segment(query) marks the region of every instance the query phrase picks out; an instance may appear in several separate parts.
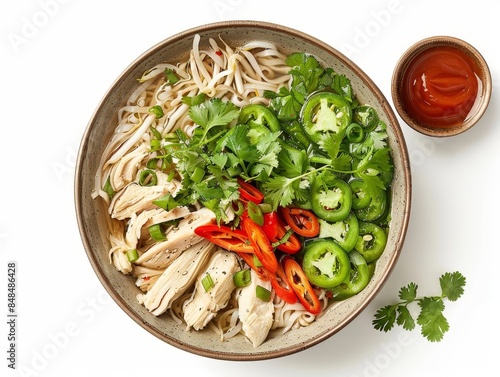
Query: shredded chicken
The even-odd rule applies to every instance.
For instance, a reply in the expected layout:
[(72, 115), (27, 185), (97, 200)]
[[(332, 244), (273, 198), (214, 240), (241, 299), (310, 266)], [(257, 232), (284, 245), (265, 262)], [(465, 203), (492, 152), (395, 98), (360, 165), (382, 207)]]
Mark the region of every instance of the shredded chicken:
[(251, 269), (251, 283), (240, 291), (238, 296), (239, 316), (242, 323), (242, 329), (245, 335), (252, 343), (256, 348), (264, 342), (272, 326), (273, 322), (274, 306), (272, 300), (266, 302), (257, 297), (256, 292), (257, 284), (270, 291), (272, 289), (270, 281), (262, 281), (255, 272)]
[(135, 214), (131, 217), (129, 226), (125, 237), (127, 244), (131, 249), (138, 248), (138, 240), (149, 238), (149, 232), (148, 230), (149, 226), (183, 218), (190, 215), (190, 210), (186, 207), (177, 207), (169, 211), (159, 208), (144, 211), (137, 215)]
[(187, 249), (200, 242), (203, 238), (195, 234), (194, 230), (199, 226), (207, 224), (215, 219), (215, 214), (210, 210), (206, 208), (201, 208), (200, 210), (190, 213), (179, 222), (178, 226), (174, 228), (166, 234), (166, 240), (155, 243), (142, 254), (136, 262), (136, 265), (157, 269), (164, 269), (170, 265), (177, 256)]
[(158, 180), (157, 184), (152, 186), (142, 186), (135, 182), (130, 183), (121, 190), (115, 194), (111, 202), (108, 210), (111, 217), (120, 220), (130, 219), (134, 214), (137, 214), (143, 211), (158, 208), (153, 202), (168, 193), (174, 194), (180, 189), (180, 182), (175, 180), (168, 181), (165, 174), (159, 172), (157, 174)]
[(216, 247), (214, 244), (204, 240), (181, 253), (175, 260), (162, 274), (151, 288), (146, 294), (140, 294), (137, 296), (138, 302), (144, 305), (153, 315), (158, 316), (162, 314), (171, 307), (173, 301), (179, 297), (192, 287), (195, 280), (207, 264), (211, 254)]
[[(238, 259), (234, 253), (220, 249), (219, 248), (212, 256), (207, 268), (198, 278), (195, 285), (195, 290), (191, 299), (185, 302), (183, 307), (184, 315), (184, 319), (187, 324), (187, 329), (193, 328), (196, 330), (201, 330), (216, 316), (219, 310), (225, 308), (228, 303), (235, 286), (233, 282), (233, 274), (239, 270), (240, 268)], [(202, 280), (208, 275), (213, 282), (213, 286), (206, 291), (203, 285)]]

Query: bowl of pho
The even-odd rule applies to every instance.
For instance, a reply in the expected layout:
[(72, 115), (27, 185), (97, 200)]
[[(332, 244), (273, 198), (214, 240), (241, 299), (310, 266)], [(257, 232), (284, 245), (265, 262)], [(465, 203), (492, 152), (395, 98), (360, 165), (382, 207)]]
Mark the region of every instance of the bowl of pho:
[(98, 279), (119, 307), (148, 332), (172, 346), (205, 357), (228, 360), (261, 360), (289, 355), (313, 346), (338, 333), (363, 311), (385, 284), (401, 253), (408, 225), (411, 199), (411, 176), (405, 140), (393, 110), (379, 88), (358, 66), (334, 48), (312, 36), (286, 26), (254, 21), (233, 21), (203, 25), (172, 36), (151, 47), (129, 65), (108, 90), (93, 113), (81, 140), (75, 175), (75, 205), (82, 243)]

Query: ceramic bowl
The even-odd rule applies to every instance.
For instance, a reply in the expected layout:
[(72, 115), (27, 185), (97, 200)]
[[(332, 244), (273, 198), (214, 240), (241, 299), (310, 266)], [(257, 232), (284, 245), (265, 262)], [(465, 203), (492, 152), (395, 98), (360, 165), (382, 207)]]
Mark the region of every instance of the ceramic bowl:
[[(153, 335), (171, 345), (194, 354), (216, 359), (233, 360), (258, 360), (274, 358), (292, 354), (313, 346), (329, 338), (349, 324), (354, 318), (362, 312), (381, 289), (395, 266), (401, 251), (408, 225), (411, 199), (411, 178), (408, 155), (405, 141), (397, 119), (387, 100), (373, 81), (351, 61), (329, 45), (307, 34), (281, 25), (252, 21), (234, 21), (209, 24), (190, 29), (165, 39), (145, 52), (129, 65), (105, 94), (91, 118), (83, 135), (77, 161), (75, 177), (75, 202), (77, 219), (82, 241), (89, 260), (99, 280), (113, 299), (137, 324)], [(139, 292), (134, 279), (117, 271), (108, 258), (109, 245), (105, 212), (97, 200), (91, 199), (94, 179), (101, 155), (114, 130), (118, 108), (138, 84), (137, 78), (147, 69), (160, 62), (174, 62), (188, 57), (194, 35), (199, 34), (202, 41), (220, 37), (233, 47), (254, 40), (266, 40), (275, 44), (286, 52), (305, 51), (316, 56), (321, 62), (346, 75), (352, 82), (353, 88), (360, 101), (373, 105), (388, 126), (389, 143), (393, 151), (395, 170), (392, 192), (391, 223), (387, 246), (382, 257), (378, 260), (374, 277), (366, 288), (356, 296), (331, 306), (323, 316), (310, 325), (284, 334), (272, 333), (262, 345), (255, 348), (240, 335), (223, 342), (211, 331), (186, 331), (185, 324), (178, 324), (166, 315), (155, 317), (143, 306), (138, 304), (136, 296)]]
[[(425, 135), (437, 137), (446, 137), (463, 133), (475, 125), (480, 119), (488, 107), (492, 89), (492, 81), (489, 68), (485, 60), (478, 50), (467, 42), (451, 36), (434, 36), (419, 41), (415, 43), (405, 51), (397, 63), (393, 72), (391, 91), (394, 106), (401, 117), (411, 128)], [(462, 54), (460, 59), (470, 67), (474, 75), (473, 79), (477, 84), (477, 95), (463, 113), (463, 116), (452, 124), (436, 125), (449, 116), (440, 114), (433, 119), (423, 119), (412, 113), (411, 106), (405, 98), (406, 88), (414, 86), (416, 82), (409, 82), (412, 68), (416, 62), (423, 60), (425, 55), (433, 54), (442, 49), (446, 49)], [(457, 80), (467, 80), (463, 73), (453, 71), (455, 62), (450, 64), (447, 72), (441, 73), (440, 79), (450, 80), (445, 85), (456, 85)], [(450, 93), (449, 98), (456, 93), (452, 87), (438, 88), (445, 92)], [(425, 103), (428, 109), (433, 104), (428, 98)], [(459, 90), (467, 90), (473, 86), (468, 84)], [(432, 90), (428, 87), (432, 84), (427, 76), (427, 89)], [(448, 111), (453, 112), (452, 107)], [(442, 85), (442, 81), (437, 85)]]

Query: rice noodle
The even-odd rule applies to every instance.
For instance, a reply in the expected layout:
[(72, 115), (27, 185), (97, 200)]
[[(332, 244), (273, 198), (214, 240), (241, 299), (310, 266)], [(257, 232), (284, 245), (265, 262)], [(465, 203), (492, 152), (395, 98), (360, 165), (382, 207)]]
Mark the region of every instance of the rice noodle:
[[(136, 179), (139, 171), (144, 168), (148, 155), (154, 158), (155, 152), (150, 152), (150, 142), (154, 137), (152, 127), (164, 136), (177, 130), (183, 130), (189, 137), (196, 127), (188, 115), (189, 107), (181, 101), (184, 96), (194, 97), (202, 92), (211, 98), (219, 98), (229, 101), (240, 107), (252, 103), (268, 104), (269, 100), (263, 96), (264, 90), (277, 91), (291, 81), (285, 61), (286, 57), (274, 44), (262, 41), (254, 41), (237, 48), (232, 48), (222, 40), (209, 39), (207, 50), (200, 47), (200, 35), (193, 37), (192, 49), (187, 61), (175, 63), (160, 63), (145, 72), (139, 80), (139, 84), (117, 112), (117, 122), (114, 132), (103, 153), (95, 179), (94, 198), (99, 198), (109, 205), (110, 199), (107, 192), (103, 190), (104, 183), (108, 181), (115, 192), (119, 192)], [(136, 285), (143, 291), (149, 291), (163, 271), (134, 265), (127, 260), (126, 251), (133, 247), (145, 249), (152, 243), (151, 239), (140, 239), (142, 234), (139, 227), (125, 237), (127, 231), (138, 216), (132, 216), (128, 221), (121, 221), (107, 217), (110, 244), (109, 259), (119, 271), (137, 277)], [(274, 296), (275, 317), (272, 329), (287, 332), (294, 328), (309, 325), (315, 318), (299, 303), (291, 305)], [(242, 332), (236, 301), (233, 296), (232, 304), (218, 314), (207, 326), (223, 340), (229, 339)], [(177, 299), (168, 310), (170, 317), (180, 325), (183, 321), (183, 303), (193, 295), (191, 291)], [(170, 69), (180, 78), (174, 85), (166, 81), (165, 69)], [(161, 106), (165, 116), (158, 118), (148, 110), (154, 106)], [(323, 307), (328, 303), (324, 294), (321, 298)]]

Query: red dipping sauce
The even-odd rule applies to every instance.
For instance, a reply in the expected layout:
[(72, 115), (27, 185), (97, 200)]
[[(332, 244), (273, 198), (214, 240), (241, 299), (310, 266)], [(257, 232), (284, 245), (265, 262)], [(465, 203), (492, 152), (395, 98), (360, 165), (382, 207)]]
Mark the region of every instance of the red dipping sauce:
[(409, 63), (401, 82), (403, 86), (401, 93), (401, 99), (407, 113), (417, 121), (431, 127), (437, 128), (450, 127), (460, 124), (467, 118), (479, 94), (480, 81), (477, 67), (467, 54), (456, 48), (446, 46), (444, 47), (432, 47), (416, 55)]

